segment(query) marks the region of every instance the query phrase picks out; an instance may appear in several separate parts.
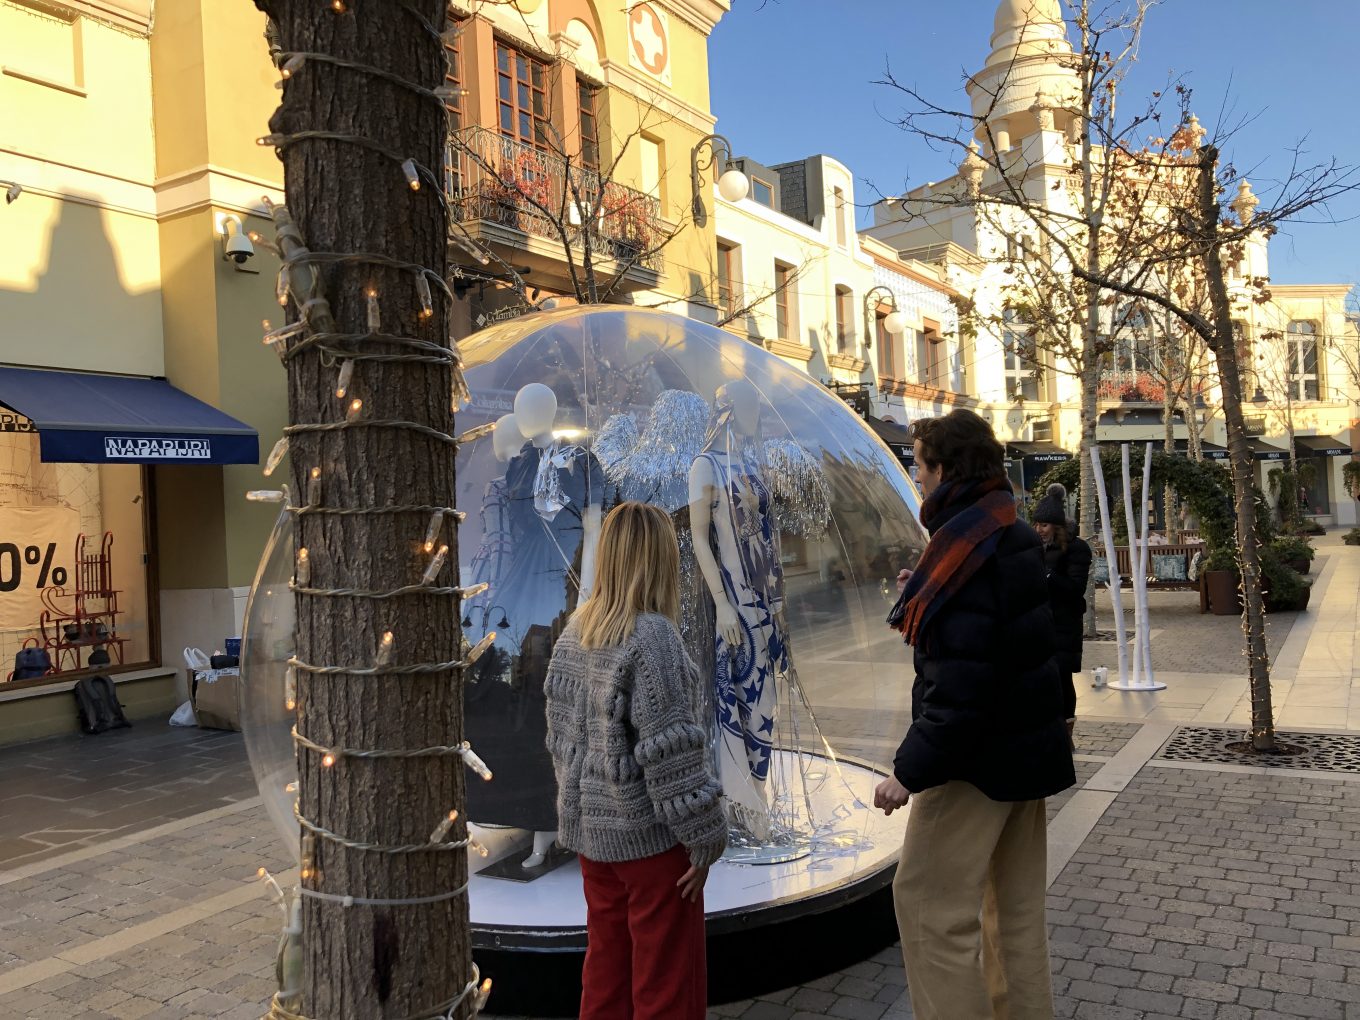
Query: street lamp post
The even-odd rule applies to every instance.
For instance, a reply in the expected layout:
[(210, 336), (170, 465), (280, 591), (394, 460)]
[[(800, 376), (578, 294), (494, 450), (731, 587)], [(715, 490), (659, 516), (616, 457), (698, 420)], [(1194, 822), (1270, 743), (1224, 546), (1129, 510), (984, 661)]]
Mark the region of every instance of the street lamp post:
[(906, 318), (898, 308), (895, 292), (885, 285), (877, 285), (869, 290), (864, 296), (865, 350), (872, 349), (873, 332), (871, 324), (873, 322), (874, 296), (880, 293), (886, 294), (890, 311), (884, 320), (884, 328), (888, 334), (896, 336), (904, 332), (906, 327)]
[[(702, 138), (693, 148), (691, 153), (692, 215), (695, 226), (704, 226), (707, 221), (707, 212), (703, 199), (703, 174), (717, 165), (720, 152), (723, 156), (723, 171), (719, 176), (717, 182), (720, 195), (729, 202), (738, 202), (745, 198), (750, 187), (745, 174), (734, 165), (731, 142), (721, 135), (711, 134)], [(707, 158), (701, 161), (701, 152), (706, 146), (708, 150)]]

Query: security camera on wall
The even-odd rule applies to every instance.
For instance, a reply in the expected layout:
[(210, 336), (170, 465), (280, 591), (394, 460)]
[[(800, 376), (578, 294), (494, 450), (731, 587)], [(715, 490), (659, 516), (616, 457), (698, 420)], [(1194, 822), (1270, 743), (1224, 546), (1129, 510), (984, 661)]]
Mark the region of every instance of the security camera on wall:
[(245, 263), (255, 255), (255, 248), (249, 237), (243, 231), (241, 221), (235, 216), (224, 215), (219, 217), (218, 226), (222, 236), (223, 252), (223, 259), (234, 263), (238, 271), (255, 272), (244, 268)]

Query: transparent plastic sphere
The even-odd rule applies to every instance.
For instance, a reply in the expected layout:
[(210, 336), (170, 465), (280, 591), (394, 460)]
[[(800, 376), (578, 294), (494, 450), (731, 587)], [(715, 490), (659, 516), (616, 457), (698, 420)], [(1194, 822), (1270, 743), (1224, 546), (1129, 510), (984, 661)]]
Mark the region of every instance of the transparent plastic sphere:
[(241, 654), (240, 717), (249, 759), (266, 811), (296, 858), (299, 852), (298, 826), (293, 813), (297, 770), (291, 734), (294, 716), (288, 704), (287, 664), (294, 651), (295, 616), (293, 595), (288, 587), (292, 572), (293, 537), (291, 516), (281, 512), (263, 555), (247, 602)]
[[(497, 421), (521, 435), (487, 435), (461, 446), (457, 456), (457, 505), (467, 515), (458, 532), (460, 583), (491, 586), (459, 610), (467, 643), (495, 638), (465, 679), (466, 735), (496, 774), (493, 783), (470, 783), (466, 817), (482, 826), (545, 832), (556, 828), (552, 774), (544, 743), (543, 678), (554, 640), (594, 579), (594, 540), (603, 516), (622, 499), (653, 502), (673, 515), (682, 550), (682, 632), (703, 679), (702, 709), (714, 731), (714, 757), (749, 842), (788, 845), (794, 830), (842, 836), (866, 814), (862, 784), (852, 793), (832, 792), (839, 759), (883, 766), (904, 729), (911, 684), (907, 651), (885, 624), (900, 567), (915, 564), (924, 545), (915, 489), (890, 451), (847, 404), (802, 371), (727, 331), (680, 316), (619, 306), (561, 308), (512, 320), (470, 336), (460, 344), (472, 402), (457, 415), (459, 433)], [(244, 636), (243, 726), (253, 767), (271, 816), (295, 843), (290, 784), (296, 778), (285, 687), (286, 659), (292, 648), (289, 523), (281, 520), (255, 583)], [(731, 646), (723, 640), (704, 563), (715, 566), (744, 636)]]

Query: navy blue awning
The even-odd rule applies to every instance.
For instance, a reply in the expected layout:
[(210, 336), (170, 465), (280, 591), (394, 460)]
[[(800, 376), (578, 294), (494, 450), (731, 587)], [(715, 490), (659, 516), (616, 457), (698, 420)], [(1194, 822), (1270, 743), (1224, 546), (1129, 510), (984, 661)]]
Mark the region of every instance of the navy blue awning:
[(216, 464), (258, 464), (259, 457), (256, 430), (159, 379), (0, 367), (0, 403), (28, 419), (32, 425), (8, 420), (0, 428), (38, 432), (42, 462), (55, 463)]

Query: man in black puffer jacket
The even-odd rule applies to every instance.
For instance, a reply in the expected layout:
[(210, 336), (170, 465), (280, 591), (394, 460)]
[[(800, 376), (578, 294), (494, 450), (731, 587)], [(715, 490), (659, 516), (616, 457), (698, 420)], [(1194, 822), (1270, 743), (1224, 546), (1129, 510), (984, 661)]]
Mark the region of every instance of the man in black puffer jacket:
[(913, 424), (915, 460), (925, 501), (920, 515), (932, 538), (918, 565), (898, 578), (903, 591), (889, 621), (914, 647), (913, 722), (895, 757), (893, 772), (875, 791), (875, 804), (889, 813), (911, 801), (908, 827), (893, 889), (913, 1010), (918, 1020), (1048, 1020), (1053, 1014), (1045, 918), (1046, 838), (1044, 799), (1073, 785), (1076, 778), (1065, 724), (1042, 542), (1030, 527), (1016, 519), (1014, 498), (1004, 473), (1003, 450), (985, 420), (962, 409)]

